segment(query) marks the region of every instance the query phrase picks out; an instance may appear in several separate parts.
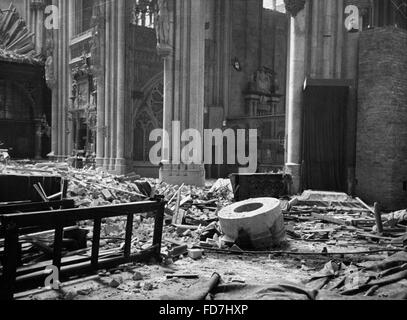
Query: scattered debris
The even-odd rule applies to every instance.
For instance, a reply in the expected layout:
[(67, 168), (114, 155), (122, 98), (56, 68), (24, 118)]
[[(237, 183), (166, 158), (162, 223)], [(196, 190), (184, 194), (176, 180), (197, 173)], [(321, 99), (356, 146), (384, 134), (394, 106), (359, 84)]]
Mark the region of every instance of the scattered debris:
[(139, 281), (143, 280), (144, 277), (143, 276), (140, 272), (135, 272), (133, 275), (132, 279), (135, 281)]
[[(221, 179), (208, 184), (203, 188), (187, 186), (172, 186), (155, 179), (142, 179), (135, 173), (123, 176), (116, 176), (99, 169), (95, 170), (90, 168), (76, 169), (65, 163), (24, 163), (10, 162), (2, 169), (4, 174), (14, 174), (59, 176), (68, 182), (67, 197), (73, 199), (78, 207), (86, 208), (134, 202), (159, 197), (167, 202), (162, 254), (162, 267), (169, 268), (179, 263), (198, 263), (184, 257), (201, 260), (205, 251), (205, 261), (209, 255), (233, 255), (242, 259), (252, 259), (253, 264), (263, 263), (267, 260), (285, 259), (289, 257), (299, 260), (298, 269), (309, 273), (321, 268), (323, 261), (325, 268), (310, 277), (309, 286), (334, 292), (346, 296), (353, 295), (373, 297), (383, 294), (383, 288), (406, 279), (407, 261), (401, 259), (407, 247), (407, 210), (379, 213), (378, 206), (370, 207), (361, 200), (342, 193), (307, 191), (298, 197), (275, 199), (269, 208), (267, 199), (261, 199), (233, 204), (234, 193), (230, 179)], [(152, 291), (156, 285), (147, 272), (132, 271), (132, 265), (127, 268), (100, 272), (99, 276), (111, 288), (127, 292)], [(53, 231), (22, 236), (22, 262), (30, 265), (46, 260), (52, 253)], [(123, 249), (126, 232), (126, 218), (103, 219), (99, 254), (108, 256)], [(149, 248), (154, 230), (154, 220), (149, 213), (134, 217), (131, 251), (134, 252)], [(84, 231), (87, 246), (65, 252), (66, 257), (76, 254), (90, 256), (93, 237), (93, 222), (85, 222), (71, 228)], [(175, 269), (166, 273), (166, 279), (200, 279), (202, 274)], [(42, 184), (36, 184), (36, 191), (44, 201), (50, 201), (52, 197), (58, 198), (61, 194), (47, 195)], [(246, 283), (247, 279), (238, 271), (229, 274), (229, 282)], [(93, 289), (75, 290), (75, 296), (86, 296), (93, 294)], [(131, 287), (124, 282), (122, 272), (130, 272)], [(382, 222), (382, 231), (378, 229), (378, 216)], [(374, 262), (373, 266), (366, 267), (367, 262)], [(3, 243), (0, 238), (0, 256)], [(256, 259), (263, 256), (264, 260)]]
[(188, 252), (189, 257), (194, 260), (198, 260), (202, 258), (203, 254), (204, 251), (199, 249), (189, 249)]

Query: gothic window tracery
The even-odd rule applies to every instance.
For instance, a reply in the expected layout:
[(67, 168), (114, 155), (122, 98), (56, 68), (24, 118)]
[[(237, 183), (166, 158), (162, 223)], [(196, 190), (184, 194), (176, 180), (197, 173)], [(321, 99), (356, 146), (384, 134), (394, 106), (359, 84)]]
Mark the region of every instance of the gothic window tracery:
[(133, 150), (133, 160), (136, 161), (149, 162), (149, 153), (155, 142), (150, 142), (149, 139), (151, 132), (155, 129), (162, 128), (163, 124), (163, 83), (161, 79), (159, 82), (154, 85), (151, 90), (146, 92), (146, 97), (142, 102), (136, 113), (136, 115), (133, 121), (133, 133), (134, 137), (133, 139), (134, 143)]
[(388, 26), (391, 25), (406, 29), (407, 29), (407, 0), (373, 0), (373, 8), (371, 13), (371, 25), (378, 27)]
[(23, 89), (9, 81), (0, 80), (0, 120), (8, 120), (25, 121), (33, 119), (32, 108), (32, 102), (27, 96), (27, 92), (23, 92)]
[(76, 34), (80, 34), (90, 29), (91, 27), (93, 4), (94, 0), (75, 0), (75, 12)]
[(151, 28), (154, 28), (154, 24), (155, 20), (154, 17), (156, 9), (156, 0), (136, 0), (136, 2), (133, 8), (132, 13), (132, 24), (134, 25)]

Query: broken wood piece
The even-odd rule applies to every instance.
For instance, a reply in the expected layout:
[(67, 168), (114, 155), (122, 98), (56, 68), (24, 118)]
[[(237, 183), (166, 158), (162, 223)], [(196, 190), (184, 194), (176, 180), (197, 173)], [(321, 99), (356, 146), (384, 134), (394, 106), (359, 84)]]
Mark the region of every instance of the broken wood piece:
[(63, 197), (63, 192), (59, 192), (55, 194), (48, 197), (48, 199), (49, 201), (54, 200), (60, 198), (62, 201)]
[(170, 279), (176, 278), (191, 279), (199, 279), (199, 275), (197, 274), (169, 274), (165, 276), (167, 277), (165, 278)]
[(186, 245), (183, 245), (176, 247), (169, 251), (169, 256), (174, 257), (178, 257), (187, 253), (188, 251), (188, 246)]
[(186, 213), (182, 210), (180, 209), (181, 205), (182, 196), (181, 194), (184, 184), (178, 189), (177, 195), (176, 206), (175, 204), (174, 215), (173, 224), (182, 224), (183, 222), (184, 217)]
[(189, 230), (193, 230), (195, 231), (199, 229), (199, 226), (182, 225), (175, 225), (177, 229), (176, 231), (178, 235), (182, 235), (184, 233)]
[(376, 286), (371, 287), (365, 294), (364, 296), (369, 297), (369, 296), (373, 296), (376, 291), (380, 288), (378, 285), (374, 285)]
[(36, 184), (33, 185), (34, 188), (37, 192), (41, 198), (44, 202), (49, 202), (48, 198), (47, 198), (46, 194), (44, 194), (40, 187)]
[(188, 202), (192, 200), (191, 196), (186, 196), (188, 197), (183, 198), (180, 202), (179, 206), (182, 207), (184, 205)]
[(63, 178), (61, 179), (60, 190), (60, 200), (62, 201), (64, 197), (65, 183), (65, 179)]
[(358, 231), (358, 235), (365, 238), (368, 238), (380, 240), (393, 241), (395, 240), (395, 238), (380, 236), (373, 234), (372, 234), (361, 232)]
[(180, 300), (181, 296), (181, 300), (190, 301), (198, 301), (205, 300), (209, 293), (210, 293), (219, 285), (221, 278), (218, 273), (214, 273), (209, 281), (204, 283), (201, 281), (195, 284), (186, 291), (180, 292), (175, 296), (164, 296), (160, 298), (163, 300)]
[(47, 200), (48, 200), (48, 197), (44, 189), (45, 188), (43, 188), (41, 183), (36, 184), (38, 185), (43, 195), (44, 195)]
[(367, 209), (373, 214), (375, 214), (374, 208), (373, 210), (371, 207), (370, 207), (358, 197), (354, 198), (363, 206)]
[(377, 203), (375, 203), (374, 206), (374, 211), (376, 222), (377, 230), (378, 234), (383, 234), (383, 225), (381, 215), (380, 205)]
[(185, 185), (186, 184), (182, 184), (177, 191), (178, 192), (175, 192), (171, 199), (168, 201), (167, 206), (169, 206), (172, 202), (178, 195), (178, 193)]
[(102, 184), (97, 184), (95, 183), (96, 187), (98, 185), (107, 189), (108, 189), (119, 192), (128, 194), (146, 199), (149, 198), (148, 196), (135, 192), (130, 191), (117, 188), (109, 186)]
[(177, 215), (180, 208), (181, 197), (181, 193), (183, 186), (181, 186), (178, 191), (177, 194), (177, 199), (175, 209), (175, 215)]
[(323, 215), (315, 213), (311, 213), (311, 216), (317, 219), (322, 221), (344, 226), (347, 225), (347, 222), (344, 220), (339, 219), (335, 218), (325, 215)]

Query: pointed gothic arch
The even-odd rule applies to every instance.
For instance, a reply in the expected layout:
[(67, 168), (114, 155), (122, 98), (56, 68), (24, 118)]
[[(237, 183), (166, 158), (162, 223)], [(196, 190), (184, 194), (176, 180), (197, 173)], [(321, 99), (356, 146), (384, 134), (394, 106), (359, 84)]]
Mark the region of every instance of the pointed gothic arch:
[(164, 94), (163, 73), (161, 72), (148, 81), (141, 91), (143, 96), (136, 105), (135, 108), (133, 120), (133, 148), (132, 157), (134, 161), (141, 162), (148, 164), (149, 162), (149, 151), (154, 144), (154, 142), (150, 142), (149, 139), (150, 134), (154, 129), (163, 128), (163, 102)]
[(12, 158), (39, 158), (50, 151), (44, 146), (49, 138), (47, 130), (50, 119), (51, 108), (47, 97), (44, 73), (44, 61), (43, 56), (35, 51), (34, 34), (30, 32), (24, 20), (20, 15), (14, 5), (10, 4), (9, 8), (0, 12), (0, 71), (0, 126), (0, 140), (9, 151)]
[(34, 33), (30, 32), (24, 20), (20, 15), (14, 5), (11, 3), (8, 9), (0, 12), (0, 60), (10, 62), (36, 64), (43, 64), (43, 57), (35, 51), (35, 45), (33, 39)]

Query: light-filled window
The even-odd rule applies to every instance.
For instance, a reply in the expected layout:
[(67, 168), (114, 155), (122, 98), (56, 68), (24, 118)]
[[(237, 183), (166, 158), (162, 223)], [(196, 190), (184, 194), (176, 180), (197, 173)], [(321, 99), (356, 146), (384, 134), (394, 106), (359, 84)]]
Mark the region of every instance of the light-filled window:
[(363, 20), (370, 20), (369, 24), (375, 27), (392, 26), (398, 26), (396, 27), (407, 29), (407, 0), (374, 0), (373, 2), (374, 6), (372, 12), (370, 12), (370, 17)]
[(284, 13), (286, 13), (285, 5), (284, 0), (263, 0), (263, 7), (266, 9), (268, 9), (281, 12)]
[(157, 0), (136, 0), (133, 7), (132, 12), (132, 24), (134, 25), (151, 28), (154, 28), (154, 17), (157, 4)]
[(80, 34), (90, 29), (91, 27), (91, 23), (93, 12), (93, 4), (94, 0), (75, 0), (75, 21), (76, 25), (75, 28), (76, 34)]

